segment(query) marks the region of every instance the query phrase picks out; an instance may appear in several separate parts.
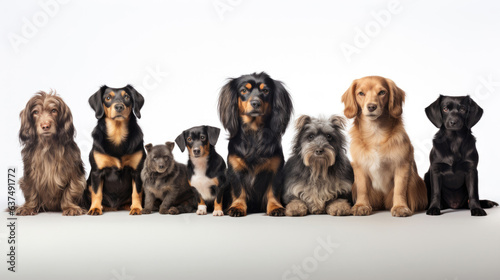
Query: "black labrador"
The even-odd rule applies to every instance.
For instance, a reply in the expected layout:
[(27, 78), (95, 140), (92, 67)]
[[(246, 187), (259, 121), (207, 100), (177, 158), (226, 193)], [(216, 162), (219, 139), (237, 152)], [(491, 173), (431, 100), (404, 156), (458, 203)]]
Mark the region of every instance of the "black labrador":
[(427, 188), (429, 200), (427, 215), (441, 215), (441, 209), (471, 209), (471, 216), (485, 216), (486, 212), (482, 209), (498, 206), (496, 202), (485, 200), (479, 200), (478, 189), (478, 173), (477, 168), (479, 156), (475, 144), (476, 140), (470, 129), (482, 118), (483, 109), (468, 96), (460, 97), (440, 96), (437, 100), (425, 109), (426, 115), (433, 124), (440, 129), (433, 139), (433, 147), (430, 154), (431, 164), (429, 170), (425, 175), (425, 181)]

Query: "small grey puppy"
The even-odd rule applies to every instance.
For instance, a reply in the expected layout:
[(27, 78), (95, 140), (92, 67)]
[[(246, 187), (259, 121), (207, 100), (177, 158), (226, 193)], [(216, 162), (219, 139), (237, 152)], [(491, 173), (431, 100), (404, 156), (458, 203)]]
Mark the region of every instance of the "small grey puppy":
[(176, 162), (173, 156), (172, 151), (175, 146), (174, 142), (166, 142), (165, 145), (157, 145), (147, 144), (145, 147), (147, 154), (143, 169), (141, 173), (145, 195), (144, 207), (141, 214), (149, 214), (156, 210), (160, 201), (159, 210), (159, 214), (177, 214), (194, 212), (197, 206), (197, 191), (189, 185), (187, 177), (187, 167), (183, 164)]
[(293, 154), (284, 166), (283, 191), (283, 201), (286, 205), (286, 216), (303, 216), (309, 214), (349, 215), (352, 203), (352, 196), (351, 192), (354, 179), (353, 171), (346, 153), (346, 139), (343, 131), (345, 127), (346, 120), (342, 117), (333, 115), (329, 119), (315, 118), (303, 115), (296, 122), (296, 133), (293, 143)]

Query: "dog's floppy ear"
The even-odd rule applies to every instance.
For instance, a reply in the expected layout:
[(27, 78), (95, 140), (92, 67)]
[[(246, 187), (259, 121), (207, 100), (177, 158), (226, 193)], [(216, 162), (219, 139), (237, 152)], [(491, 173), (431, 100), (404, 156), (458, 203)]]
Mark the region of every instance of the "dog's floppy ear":
[(173, 142), (168, 141), (168, 142), (165, 143), (165, 144), (170, 151), (171, 152), (172, 152), (175, 146), (175, 143)]
[(466, 121), (466, 125), (468, 129), (470, 129), (480, 120), (484, 112), (483, 109), (469, 96), (466, 97), (469, 99), (469, 104), (468, 113)]
[(425, 112), (428, 118), (437, 128), (441, 128), (443, 124), (443, 120), (441, 110), (441, 103), (442, 95), (440, 95), (436, 100), (425, 109)]
[(293, 111), (293, 106), (292, 101), (290, 95), (283, 85), (283, 83), (277, 80), (273, 80), (275, 90), (273, 94), (273, 105), (270, 122), (270, 126), (271, 130), (281, 135), (284, 134), (290, 120), (291, 115)]
[(301, 131), (304, 127), (306, 125), (312, 122), (310, 116), (306, 115), (302, 115), (296, 120), (295, 125), (295, 127), (297, 131)]
[(153, 147), (154, 146), (150, 143), (146, 145), (145, 144), (145, 148), (148, 154), (149, 153), (150, 153)]
[(31, 113), (31, 109), (33, 105), (32, 98), (26, 105), (26, 107), (20, 112), (21, 126), (19, 132), (19, 137), (20, 141), (24, 144), (29, 142), (31, 141), (35, 141), (37, 135), (36, 134), (36, 130), (33, 118)]
[(58, 138), (61, 143), (65, 143), (74, 139), (75, 134), (75, 130), (73, 122), (72, 114), (70, 109), (60, 96), (57, 96), (54, 90), (52, 97), (53, 98), (58, 101), (59, 105), (58, 124), (59, 129), (58, 130)]
[(95, 112), (95, 116), (97, 119), (101, 119), (104, 115), (104, 110), (103, 106), (102, 97), (107, 87), (106, 85), (103, 85), (99, 90), (90, 97), (88, 101), (90, 105)]
[(234, 84), (237, 79), (231, 79), (227, 84), (223, 86), (220, 92), (219, 96), (218, 105), (218, 109), (219, 117), (224, 127), (230, 134), (229, 138), (234, 137), (238, 131), (239, 127), (238, 101), (238, 92)]
[(181, 152), (184, 152), (185, 150), (186, 144), (185, 146), (185, 141), (184, 132), (182, 132), (175, 140), (175, 144), (176, 142), (179, 148), (180, 148)]
[(350, 86), (342, 96), (341, 100), (344, 104), (345, 105), (344, 114), (348, 119), (353, 118), (357, 116), (359, 112), (359, 107), (356, 100), (356, 92), (357, 80), (354, 80), (351, 84)]
[(136, 117), (140, 119), (141, 118), (141, 114), (140, 111), (144, 104), (144, 97), (130, 85), (127, 85), (126, 87), (130, 94), (131, 94), (133, 102), (133, 110)]
[(346, 120), (344, 117), (335, 115), (333, 115), (329, 118), (329, 122), (333, 125), (332, 126), (339, 129), (344, 129), (346, 125)]
[(389, 100), (388, 109), (391, 116), (395, 118), (399, 118), (402, 114), (403, 110), (403, 104), (405, 101), (405, 92), (401, 89), (398, 87), (396, 85), (391, 79), (386, 78), (386, 81), (388, 85), (389, 89), (389, 95), (390, 93)]
[(220, 132), (220, 129), (216, 127), (208, 126), (207, 125), (208, 140), (210, 144), (215, 146), (218, 140)]

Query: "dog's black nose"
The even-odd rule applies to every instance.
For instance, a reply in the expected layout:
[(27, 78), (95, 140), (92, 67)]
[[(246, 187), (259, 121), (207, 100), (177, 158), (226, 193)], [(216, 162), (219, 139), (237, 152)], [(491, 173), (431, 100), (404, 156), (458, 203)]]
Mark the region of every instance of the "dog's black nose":
[(367, 105), (367, 107), (370, 113), (371, 112), (372, 112), (376, 110), (377, 109), (377, 105), (372, 103), (371, 103)]
[(451, 126), (454, 126), (458, 123), (454, 120), (450, 120), (449, 123)]
[(251, 106), (255, 109), (259, 109), (261, 107), (262, 103), (260, 100), (254, 100), (250, 101)]
[(315, 152), (316, 155), (322, 155), (324, 153), (324, 149), (316, 149)]
[(200, 148), (194, 148), (193, 150), (193, 154), (196, 155), (200, 155), (201, 151)]
[(125, 108), (123, 104), (117, 104), (114, 106), (116, 111), (118, 112), (122, 112), (124, 109)]
[(165, 166), (162, 164), (161, 163), (158, 167), (161, 169), (163, 169)]
[(42, 124), (41, 122), (41, 127), (43, 131), (48, 131), (51, 127), (51, 126), (50, 122), (43, 122)]

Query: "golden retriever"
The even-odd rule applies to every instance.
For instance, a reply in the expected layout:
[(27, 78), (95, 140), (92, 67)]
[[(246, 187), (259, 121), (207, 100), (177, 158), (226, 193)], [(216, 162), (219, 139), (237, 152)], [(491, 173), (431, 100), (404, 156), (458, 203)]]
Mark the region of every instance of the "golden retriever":
[(342, 101), (345, 105), (344, 115), (348, 118), (354, 118), (354, 123), (350, 133), (352, 140), (350, 149), (355, 179), (352, 189), (354, 205), (351, 211), (353, 215), (360, 216), (370, 215), (373, 210), (390, 209), (393, 216), (398, 217), (405, 217), (410, 216), (416, 211), (423, 211), (427, 206), (427, 195), (424, 181), (419, 177), (414, 159), (413, 147), (403, 125), (402, 116), (402, 108), (405, 98), (405, 92), (396, 86), (392, 80), (377, 76), (369, 76), (352, 81), (350, 88), (342, 95)]

